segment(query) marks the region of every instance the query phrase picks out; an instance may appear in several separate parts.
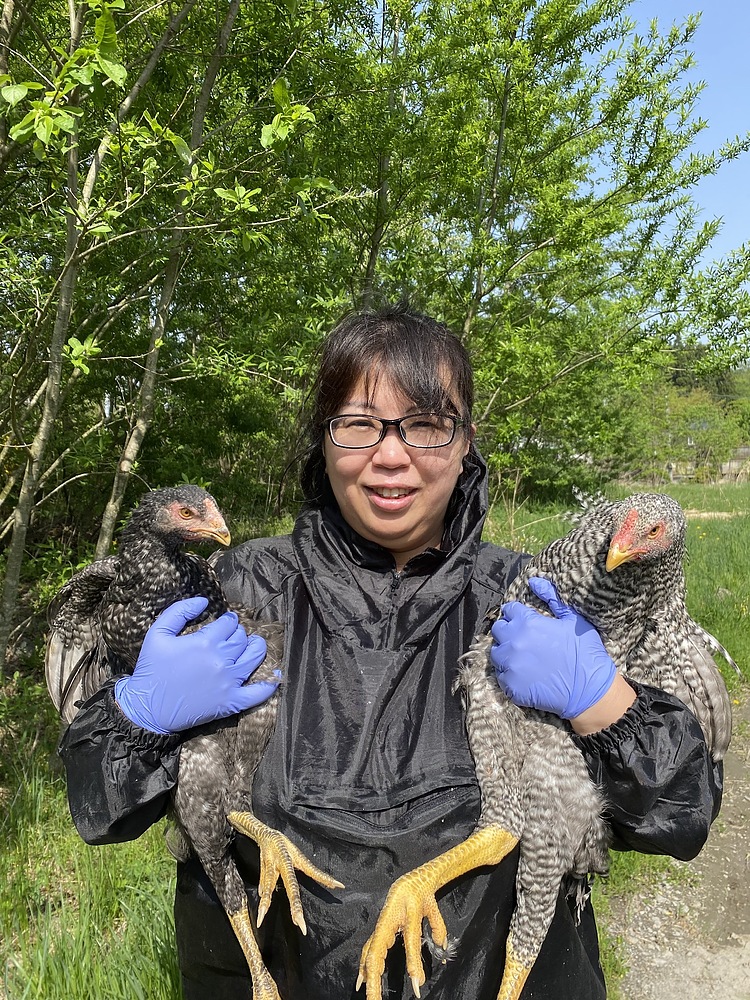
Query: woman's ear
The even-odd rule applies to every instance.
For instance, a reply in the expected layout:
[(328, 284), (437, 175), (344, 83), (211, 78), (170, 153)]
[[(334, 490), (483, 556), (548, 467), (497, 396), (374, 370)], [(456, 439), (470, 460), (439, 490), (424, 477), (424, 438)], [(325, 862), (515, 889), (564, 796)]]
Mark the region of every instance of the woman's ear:
[(467, 455), (470, 449), (475, 437), (477, 428), (476, 429), (476, 424), (472, 423), (469, 427), (468, 431), (466, 434), (466, 439), (465, 448), (463, 454), (463, 458)]

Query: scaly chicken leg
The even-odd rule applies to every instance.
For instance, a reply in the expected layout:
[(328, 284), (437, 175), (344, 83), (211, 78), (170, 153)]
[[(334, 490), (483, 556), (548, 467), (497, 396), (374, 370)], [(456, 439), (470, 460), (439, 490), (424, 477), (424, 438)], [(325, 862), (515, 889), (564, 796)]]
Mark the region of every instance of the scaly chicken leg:
[(420, 997), (420, 987), (426, 982), (421, 956), (422, 921), (427, 918), (433, 940), (438, 947), (446, 948), (448, 943), (446, 927), (436, 902), (435, 893), (454, 879), (480, 866), (498, 864), (519, 842), (519, 837), (495, 824), (476, 831), (465, 841), (436, 858), (400, 877), (391, 887), (373, 933), (363, 947), (356, 989), (366, 983), (366, 1000), (381, 1000), (381, 978), (384, 972), (386, 955), (399, 933), (403, 933), (407, 970), (416, 996)]

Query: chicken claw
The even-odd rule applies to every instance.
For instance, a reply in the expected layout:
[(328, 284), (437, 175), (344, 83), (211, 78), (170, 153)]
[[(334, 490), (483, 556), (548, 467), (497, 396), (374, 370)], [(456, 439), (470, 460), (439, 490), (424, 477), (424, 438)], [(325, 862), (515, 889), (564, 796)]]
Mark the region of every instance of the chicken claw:
[(297, 925), (303, 934), (307, 933), (295, 869), (302, 871), (322, 886), (329, 889), (344, 888), (343, 884), (316, 867), (287, 837), (264, 824), (251, 813), (232, 811), (227, 816), (228, 822), (239, 832), (253, 839), (260, 849), (259, 901), (257, 923), (260, 927), (270, 905), (272, 894), (280, 877), (286, 890), (293, 922)]
[(440, 947), (447, 948), (447, 930), (436, 901), (428, 863), (401, 877), (391, 886), (374, 932), (364, 945), (360, 962), (357, 990), (365, 983), (367, 1000), (381, 1000), (381, 978), (384, 972), (387, 953), (395, 941), (397, 933), (403, 934), (407, 970), (415, 995), (420, 997), (420, 988), (426, 981), (421, 957), (422, 929), (423, 919), (427, 919), (434, 942)]
[(400, 932), (403, 936), (407, 971), (416, 997), (420, 997), (420, 989), (426, 980), (421, 956), (422, 922), (427, 919), (433, 941), (440, 948), (447, 948), (448, 940), (447, 930), (434, 894), (455, 878), (480, 866), (499, 863), (518, 843), (518, 837), (495, 825), (474, 832), (467, 840), (427, 863), (400, 877), (391, 887), (373, 933), (363, 947), (356, 990), (366, 983), (366, 1000), (382, 1000), (381, 978), (384, 972), (387, 953)]

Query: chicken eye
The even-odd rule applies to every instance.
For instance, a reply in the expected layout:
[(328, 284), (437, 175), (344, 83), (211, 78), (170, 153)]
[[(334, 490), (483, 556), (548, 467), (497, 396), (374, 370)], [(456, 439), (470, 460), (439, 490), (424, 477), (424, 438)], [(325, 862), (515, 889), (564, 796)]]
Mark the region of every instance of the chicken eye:
[(649, 529), (648, 533), (648, 537), (654, 539), (658, 537), (662, 532), (663, 526), (660, 524), (656, 524)]
[(182, 507), (179, 511), (179, 516), (184, 519), (191, 519), (193, 516), (193, 512), (190, 508), (186, 507)]

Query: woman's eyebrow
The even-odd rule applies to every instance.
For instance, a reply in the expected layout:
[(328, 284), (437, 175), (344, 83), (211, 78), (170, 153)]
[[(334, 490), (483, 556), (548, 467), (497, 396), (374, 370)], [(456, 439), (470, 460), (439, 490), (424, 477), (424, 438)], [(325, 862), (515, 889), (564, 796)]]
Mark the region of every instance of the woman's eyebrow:
[[(378, 408), (371, 405), (373, 404), (360, 400), (348, 400), (342, 404), (340, 412), (363, 413), (368, 413), (375, 415)], [(403, 411), (404, 415), (408, 415), (416, 413), (427, 412), (424, 408), (413, 404), (412, 406)]]

